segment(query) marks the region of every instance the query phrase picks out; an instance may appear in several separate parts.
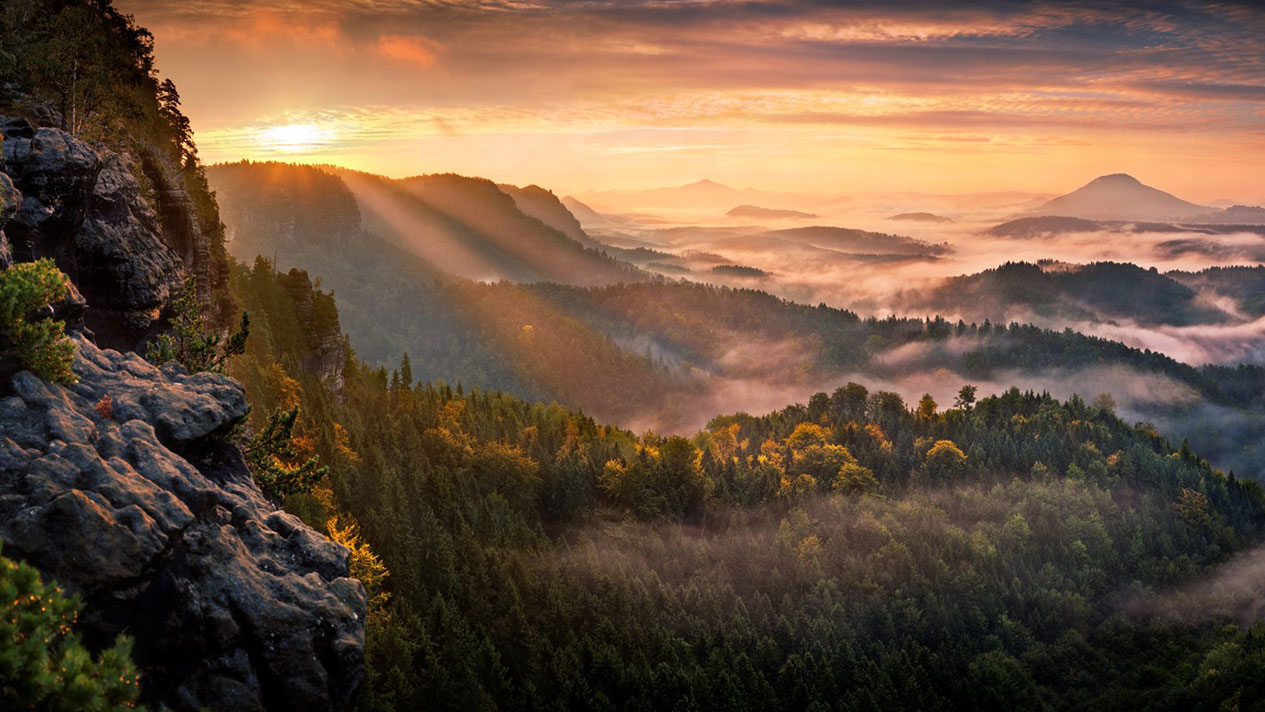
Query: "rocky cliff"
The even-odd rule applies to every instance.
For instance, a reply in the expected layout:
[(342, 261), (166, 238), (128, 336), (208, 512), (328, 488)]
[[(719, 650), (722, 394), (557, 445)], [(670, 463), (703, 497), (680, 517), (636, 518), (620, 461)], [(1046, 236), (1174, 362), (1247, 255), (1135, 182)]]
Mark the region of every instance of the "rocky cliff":
[[(196, 202), (188, 190), (177, 166), (166, 153), (153, 146), (146, 146), (139, 150), (142, 173), (152, 188), (163, 240), (181, 259), (187, 273), (197, 276), (198, 296), (210, 324), (223, 327), (231, 324), (236, 310), (228, 290), (229, 272), (224, 247), (213, 238), (210, 227), (201, 223)], [(218, 215), (213, 215), (214, 221), (218, 223)]]
[(336, 307), (332, 296), (315, 289), (306, 271), (295, 268), (290, 270), (282, 279), (285, 288), (294, 303), (299, 322), (304, 329), (307, 349), (302, 361), (304, 370), (317, 376), (329, 384), (336, 394), (341, 394), (344, 383), (343, 371), (347, 355)]
[[(34, 127), (24, 119), (0, 119), (0, 130), (3, 134), (0, 193), (11, 196), (10, 218), (4, 226), (14, 261), (24, 261), (50, 256), (72, 279), (89, 306), (82, 318), (100, 345), (134, 351), (163, 326), (172, 294), (181, 288), (185, 275), (196, 276), (203, 305), (212, 316), (212, 323), (228, 323), (221, 312), (232, 309), (225, 290), (227, 273), (222, 259), (214, 260), (209, 238), (198, 225), (192, 202), (157, 155), (150, 155), (141, 166), (126, 155), (95, 148), (58, 129)], [(151, 205), (137, 177), (156, 187), (156, 202)]]
[[(157, 369), (131, 352), (162, 327), (168, 300), (189, 272), (211, 288), (203, 301), (208, 311), (223, 307), (226, 293), (217, 286), (217, 267), (189, 204), (182, 208), (174, 183), (165, 189), (127, 156), (92, 147), (58, 130), (34, 127), (21, 120), (0, 120), (4, 136), (0, 184), (0, 270), (11, 262), (51, 256), (79, 287), (56, 311), (76, 327), (75, 385), (63, 386), (42, 381), (29, 372), (0, 369), (0, 467), (0, 535), (7, 555), (27, 560), (86, 602), (81, 627), (89, 644), (102, 646), (122, 632), (134, 637), (146, 704), (161, 710), (333, 710), (349, 708), (363, 679), (365, 593), (359, 582), (348, 577), (348, 552), (266, 502), (230, 436), (249, 410), (244, 390), (236, 381), (213, 373), (187, 374), (178, 365)], [(332, 344), (318, 344), (322, 369), (335, 359)], [(145, 184), (171, 193), (153, 205), (145, 196)], [(318, 298), (309, 298), (314, 321), (324, 312)]]
[(0, 406), (0, 533), (7, 554), (27, 560), (86, 601), (84, 625), (90, 640), (105, 641), (122, 632), (134, 636), (147, 701), (175, 709), (274, 710), (326, 710), (346, 708), (363, 677), (363, 619), (367, 600), (360, 583), (347, 577), (348, 552), (267, 503), (253, 483), (239, 451), (223, 439), (248, 411), (245, 394), (238, 383), (217, 374), (186, 374), (177, 365), (158, 370), (136, 355), (100, 349), (80, 336), (74, 370), (80, 382), (69, 387), (45, 383), (26, 371), (14, 376)]

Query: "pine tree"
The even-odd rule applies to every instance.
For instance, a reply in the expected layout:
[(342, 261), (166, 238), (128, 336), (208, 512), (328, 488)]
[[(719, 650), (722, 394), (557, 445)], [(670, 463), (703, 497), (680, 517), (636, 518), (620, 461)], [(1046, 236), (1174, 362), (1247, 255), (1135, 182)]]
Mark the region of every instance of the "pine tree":
[(131, 641), (123, 637), (95, 658), (83, 647), (73, 628), (79, 609), (79, 601), (65, 596), (57, 586), (45, 584), (33, 567), (0, 556), (0, 710), (46, 710), (52, 712), (111, 712), (134, 709), (139, 695), (139, 676), (131, 660)]
[(401, 380), (405, 388), (412, 388), (414, 381), (409, 355), (406, 350), (402, 357), (399, 371)]
[(222, 372), (229, 358), (244, 353), (250, 330), (249, 313), (243, 310), (238, 330), (225, 339), (209, 327), (199, 305), (195, 277), (190, 276), (185, 279), (181, 291), (172, 302), (171, 332), (161, 335), (148, 346), (146, 359), (158, 366), (171, 362), (179, 363), (192, 373), (207, 371)]
[(287, 411), (279, 409), (271, 414), (264, 429), (252, 437), (243, 449), (255, 481), (266, 496), (274, 502), (282, 502), (286, 496), (310, 491), (330, 469), (321, 465), (315, 455), (300, 463), (294, 433), (301, 408), (297, 405)]
[(49, 313), (48, 305), (66, 298), (68, 289), (66, 276), (54, 265), (52, 260), (46, 258), (35, 262), (15, 264), (0, 272), (0, 361), (7, 357), (46, 380), (68, 383), (76, 381), (71, 369), (75, 350), (74, 343), (64, 335), (64, 321), (30, 317), (42, 310)]

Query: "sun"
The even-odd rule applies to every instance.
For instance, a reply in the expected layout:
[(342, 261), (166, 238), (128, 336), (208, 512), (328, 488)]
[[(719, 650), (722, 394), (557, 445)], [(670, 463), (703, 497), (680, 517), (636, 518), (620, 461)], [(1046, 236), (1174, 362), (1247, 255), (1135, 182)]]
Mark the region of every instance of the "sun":
[(328, 145), (333, 137), (332, 131), (314, 124), (293, 124), (272, 126), (259, 132), (258, 140), (262, 148), (268, 150), (288, 153), (308, 151)]

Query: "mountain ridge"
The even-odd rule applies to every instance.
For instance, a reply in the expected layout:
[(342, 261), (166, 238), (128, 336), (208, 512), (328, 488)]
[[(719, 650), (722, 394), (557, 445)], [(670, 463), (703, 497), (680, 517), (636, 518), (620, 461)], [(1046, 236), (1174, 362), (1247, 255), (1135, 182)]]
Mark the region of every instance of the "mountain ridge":
[(763, 219), (811, 219), (820, 218), (818, 214), (796, 210), (767, 208), (749, 204), (743, 204), (735, 207), (726, 212), (726, 217), (733, 217)]
[[(309, 225), (308, 234), (331, 240), (333, 234), (372, 232), (419, 256), (437, 270), (477, 280), (550, 281), (588, 285), (632, 281), (647, 277), (640, 269), (607, 253), (603, 244), (589, 238), (573, 215), (549, 191), (502, 187), (486, 179), (447, 174), (422, 175), (399, 180), (334, 166), (302, 166), (273, 162), (241, 162), (208, 167), (208, 179), (217, 192), (223, 209), (234, 217), (226, 221), (236, 232), (259, 221), (280, 220), (290, 222), (264, 229), (293, 233), (295, 225)], [(328, 199), (317, 199), (315, 195), (327, 195), (341, 204), (351, 200), (354, 209), (343, 206), (339, 225), (321, 225), (322, 214), (337, 219)], [(309, 207), (299, 210), (284, 207), (296, 200)], [(239, 259), (252, 259), (238, 245)], [(312, 173), (329, 175), (333, 182)]]

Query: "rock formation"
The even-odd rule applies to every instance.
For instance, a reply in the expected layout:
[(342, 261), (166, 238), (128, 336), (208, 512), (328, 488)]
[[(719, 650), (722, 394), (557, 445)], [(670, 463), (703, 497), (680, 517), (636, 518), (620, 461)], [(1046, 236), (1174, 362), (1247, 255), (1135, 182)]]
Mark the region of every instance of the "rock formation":
[[(186, 188), (177, 168), (165, 152), (151, 146), (141, 149), (141, 167), (146, 178), (153, 185), (163, 241), (181, 258), (187, 272), (196, 276), (199, 300), (211, 324), (223, 327), (232, 323), (235, 307), (228, 292), (229, 275), (223, 245), (217, 243), (199, 219), (196, 203)], [(218, 223), (218, 215), (214, 215), (214, 222)]]
[(178, 365), (157, 369), (136, 355), (100, 349), (80, 336), (74, 370), (80, 382), (70, 387), (47, 383), (24, 371), (14, 376), (0, 404), (0, 535), (7, 555), (23, 558), (85, 600), (84, 626), (90, 641), (105, 641), (122, 632), (134, 636), (147, 701), (175, 709), (326, 710), (347, 708), (363, 676), (365, 594), (360, 583), (348, 577), (348, 552), (267, 503), (253, 483), (239, 451), (223, 438), (249, 411), (242, 386), (227, 377), (207, 373), (188, 375)]
[(304, 327), (307, 344), (307, 352), (301, 364), (304, 370), (317, 376), (329, 384), (336, 394), (341, 393), (344, 383), (343, 370), (346, 360), (346, 351), (336, 307), (330, 295), (318, 292), (314, 289), (306, 271), (295, 268), (290, 270), (283, 278), (286, 289), (295, 306), (299, 322)]
[[(160, 167), (160, 159), (151, 157), (144, 162), (152, 168), (143, 172), (128, 156), (92, 147), (59, 129), (34, 127), (23, 119), (0, 119), (4, 140), (0, 194), (14, 196), (17, 205), (3, 226), (15, 261), (51, 257), (71, 277), (89, 307), (82, 319), (101, 345), (135, 351), (164, 324), (168, 302), (188, 274), (196, 275), (202, 302), (216, 324), (227, 324), (226, 313), (232, 310), (226, 287), (227, 273), (222, 260), (213, 259), (211, 241), (198, 227), (191, 199)], [(147, 201), (137, 176), (143, 175), (157, 186), (161, 217)]]
[(3, 228), (17, 212), (22, 200), (21, 195), (17, 191), (11, 179), (7, 174), (0, 172), (0, 270), (8, 267), (13, 261), (11, 249)]
[[(92, 147), (59, 130), (33, 127), (24, 120), (0, 119), (4, 135), (0, 182), (0, 270), (15, 262), (50, 256), (72, 278), (71, 296), (52, 311), (71, 325), (77, 346), (72, 387), (48, 383), (27, 372), (1, 368), (0, 389), (0, 535), (7, 556), (20, 557), (85, 601), (80, 627), (91, 646), (104, 646), (121, 633), (133, 636), (146, 704), (159, 710), (337, 710), (350, 708), (364, 675), (365, 590), (349, 573), (349, 552), (264, 500), (231, 436), (249, 410), (242, 385), (220, 374), (188, 374), (174, 364), (159, 370), (134, 353), (99, 348), (98, 344), (133, 351), (164, 324), (165, 308), (187, 274), (197, 275), (204, 309), (212, 315), (230, 308), (223, 258), (198, 224), (194, 201), (154, 154), (136, 164), (126, 155)], [(317, 368), (341, 379), (342, 342), (316, 330)], [(324, 307), (309, 293), (308, 306), (318, 324)], [(157, 207), (145, 198), (148, 185), (157, 189)]]

